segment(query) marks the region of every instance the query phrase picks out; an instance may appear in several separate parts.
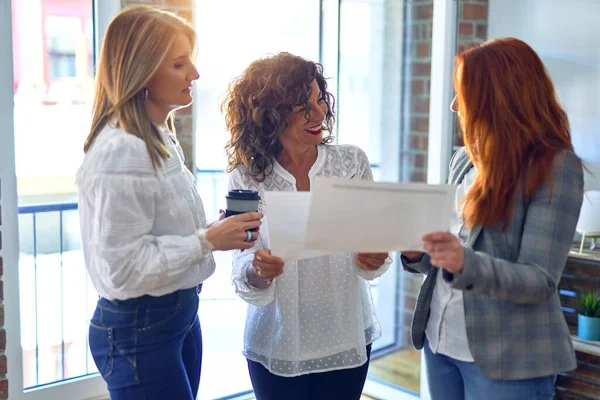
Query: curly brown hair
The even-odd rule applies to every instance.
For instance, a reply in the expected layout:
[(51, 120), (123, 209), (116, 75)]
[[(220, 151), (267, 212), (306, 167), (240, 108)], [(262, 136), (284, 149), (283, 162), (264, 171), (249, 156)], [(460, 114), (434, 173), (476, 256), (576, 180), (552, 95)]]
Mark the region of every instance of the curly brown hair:
[(288, 127), (287, 119), (296, 107), (302, 106), (307, 118), (310, 111), (311, 82), (315, 79), (320, 89), (323, 100), (327, 106), (323, 130), (329, 133), (320, 143), (325, 144), (333, 142), (332, 130), (334, 122), (334, 96), (328, 92), (321, 64), (309, 61), (286, 52), (281, 52), (252, 62), (243, 74), (231, 82), (221, 108), (225, 114), (226, 125), (232, 136), (225, 147), (228, 158), (227, 173), (241, 166), (247, 167), (247, 171), (256, 181), (261, 182), (272, 172), (274, 162), (282, 149), (279, 137)]

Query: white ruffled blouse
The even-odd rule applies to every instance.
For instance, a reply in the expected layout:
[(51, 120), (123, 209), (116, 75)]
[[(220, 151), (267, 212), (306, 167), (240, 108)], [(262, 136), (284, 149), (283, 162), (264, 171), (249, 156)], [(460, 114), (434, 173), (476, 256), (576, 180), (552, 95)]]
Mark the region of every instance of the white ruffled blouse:
[(202, 234), (206, 224), (203, 205), (194, 185), (194, 176), (185, 168), (183, 152), (174, 135), (165, 128), (159, 128), (171, 155), (156, 172), (153, 168), (144, 141), (120, 128), (113, 128), (107, 125), (100, 133), (86, 155), (77, 175), (81, 234), (85, 262), (93, 284), (102, 298), (122, 300), (146, 295), (159, 296), (198, 285), (214, 273), (215, 265), (211, 251)]
[[(315, 258), (286, 262), (283, 275), (275, 279), (267, 289), (259, 289), (249, 284), (245, 272), (258, 249), (265, 248), (260, 238), (251, 250), (234, 252), (232, 280), (237, 294), (244, 300), (249, 303), (245, 329), (243, 354), (249, 359), (261, 363), (272, 373), (282, 376), (296, 376), (304, 374), (351, 368), (363, 365), (367, 361), (366, 347), (381, 336), (380, 326), (376, 318), (368, 281), (380, 276), (390, 267), (387, 261), (379, 270), (368, 272), (361, 270), (355, 262), (355, 254), (343, 253)], [(350, 179), (373, 179), (367, 156), (357, 146), (343, 145), (319, 145), (317, 158), (308, 175), (312, 183), (315, 176), (332, 176)], [(264, 200), (264, 191), (297, 191), (294, 177), (275, 161), (273, 172), (261, 183), (256, 182), (239, 168), (230, 174), (230, 189), (253, 189), (258, 191)]]

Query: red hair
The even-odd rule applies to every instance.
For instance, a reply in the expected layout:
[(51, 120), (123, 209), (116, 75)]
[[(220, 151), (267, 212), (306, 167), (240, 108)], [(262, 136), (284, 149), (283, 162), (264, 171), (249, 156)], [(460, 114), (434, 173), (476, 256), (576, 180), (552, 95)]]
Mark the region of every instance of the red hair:
[(573, 149), (568, 118), (558, 101), (551, 79), (540, 58), (532, 48), (522, 41), (514, 38), (493, 39), (459, 53), (455, 59), (454, 84), (457, 95), (459, 118), (468, 155), (478, 170), (477, 177), (464, 199), (463, 217), (468, 228), (477, 225), (490, 226), (502, 222), (505, 230), (511, 217), (516, 193), (520, 189), (524, 198), (534, 194), (549, 177), (555, 155), (563, 149)]

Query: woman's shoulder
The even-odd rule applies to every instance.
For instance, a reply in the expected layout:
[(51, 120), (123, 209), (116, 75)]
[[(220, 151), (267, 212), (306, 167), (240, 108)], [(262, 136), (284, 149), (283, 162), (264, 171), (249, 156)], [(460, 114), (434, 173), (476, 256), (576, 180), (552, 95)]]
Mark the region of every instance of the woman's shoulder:
[(572, 149), (564, 149), (556, 153), (553, 163), (555, 167), (563, 166), (570, 169), (577, 170), (582, 170), (582, 161)]
[(462, 146), (458, 148), (453, 154), (450, 161), (450, 165), (454, 164), (458, 160), (462, 158), (468, 157), (466, 146)]
[(346, 158), (358, 160), (359, 162), (362, 160), (368, 160), (366, 153), (358, 146), (350, 144), (328, 144), (323, 146), (327, 154), (337, 158), (342, 159)]
[(263, 186), (264, 182), (258, 182), (253, 176), (250, 172), (250, 170), (247, 166), (240, 165), (235, 168), (228, 173), (230, 185), (230, 189), (246, 189), (259, 190)]
[(123, 128), (106, 125), (101, 131), (96, 138), (94, 143), (88, 151), (84, 160), (84, 166), (98, 173), (106, 173), (111, 174), (128, 173), (144, 175), (154, 175), (154, 171), (150, 157), (145, 142), (140, 138), (126, 131)]
[(555, 154), (552, 167), (555, 182), (558, 181), (566, 186), (575, 185), (583, 185), (583, 162), (575, 153), (572, 149), (564, 149)]

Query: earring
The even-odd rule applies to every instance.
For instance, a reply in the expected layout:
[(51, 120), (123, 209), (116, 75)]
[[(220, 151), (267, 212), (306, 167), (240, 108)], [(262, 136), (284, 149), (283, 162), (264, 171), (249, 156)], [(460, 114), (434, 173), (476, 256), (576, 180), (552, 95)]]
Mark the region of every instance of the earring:
[(143, 100), (147, 100), (148, 98), (148, 90), (149, 89), (145, 88), (143, 90)]

